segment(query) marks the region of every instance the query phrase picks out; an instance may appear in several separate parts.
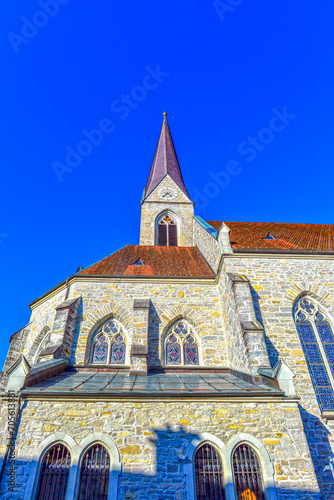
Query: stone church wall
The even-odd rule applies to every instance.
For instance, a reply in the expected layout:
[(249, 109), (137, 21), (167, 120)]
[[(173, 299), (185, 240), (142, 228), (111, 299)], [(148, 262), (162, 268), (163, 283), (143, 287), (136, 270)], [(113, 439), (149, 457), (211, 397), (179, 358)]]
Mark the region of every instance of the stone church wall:
[[(213, 284), (190, 283), (185, 281), (181, 283), (168, 283), (164, 280), (146, 283), (142, 281), (122, 283), (109, 281), (101, 282), (87, 281), (71, 284), (68, 299), (82, 296), (82, 303), (78, 312), (71, 356), (71, 364), (88, 364), (89, 349), (93, 334), (98, 325), (113, 315), (123, 324), (127, 332), (129, 345), (132, 341), (133, 319), (133, 304), (134, 298), (150, 298), (151, 302), (149, 321), (149, 357), (148, 361), (149, 367), (160, 367), (163, 363), (163, 343), (165, 334), (169, 326), (177, 319), (184, 318), (194, 329), (197, 334), (200, 345), (203, 365), (208, 366), (228, 366), (225, 333), (222, 317), (222, 311), (217, 286)], [(55, 316), (55, 308), (65, 300), (65, 295), (63, 290), (53, 297), (41, 303), (33, 310), (31, 320), (31, 329), (24, 348), (24, 353), (32, 363), (33, 355), (38, 347), (37, 342), (42, 341), (42, 332), (47, 324), (51, 330)]]
[[(224, 456), (232, 452), (225, 448), (234, 437), (240, 436), (240, 441), (250, 439), (264, 447), (269, 456), (279, 499), (320, 499), (317, 482), (307, 444), (304, 437), (302, 423), (297, 404), (293, 402), (278, 403), (274, 402), (208, 402), (199, 401), (142, 402), (93, 402), (29, 401), (24, 403), (16, 441), (18, 498), (23, 498), (31, 462), (41, 458), (35, 456), (37, 449), (42, 453), (44, 440), (52, 441), (56, 432), (67, 443), (71, 438), (78, 446), (86, 438), (96, 433), (110, 437), (119, 450), (123, 473), (119, 477), (119, 499), (186, 500), (189, 487), (188, 451), (194, 441), (214, 440)], [(4, 480), (0, 494), (1, 498), (9, 499), (7, 486)], [(266, 475), (265, 458), (259, 451), (265, 481), (270, 480)]]
[(164, 363), (163, 343), (166, 331), (173, 322), (180, 318), (187, 320), (197, 333), (201, 349), (203, 364), (207, 366), (227, 366), (227, 356), (225, 344), (225, 333), (222, 323), (222, 316), (217, 287), (213, 285), (196, 283), (175, 283), (171, 284), (157, 281), (153, 283), (120, 283), (76, 283), (71, 290), (70, 298), (81, 294), (83, 298), (82, 313), (82, 319), (79, 318), (74, 340), (75, 360), (76, 364), (84, 364), (87, 359), (87, 341), (89, 343), (97, 324), (105, 320), (107, 316), (116, 313), (116, 318), (123, 323), (128, 332), (130, 343), (132, 339), (132, 332), (133, 316), (132, 311), (134, 298), (151, 298), (151, 303), (149, 318), (149, 329), (148, 333), (149, 353), (148, 364), (150, 368), (159, 367)]
[(334, 307), (334, 260), (326, 258), (308, 258), (276, 257), (271, 256), (254, 258), (243, 256), (225, 259), (225, 264), (228, 272), (244, 274), (250, 280), (252, 293), (257, 319), (263, 325), (271, 366), (275, 365), (279, 356), (283, 359), (295, 375), (294, 382), (297, 395), (301, 398), (300, 407), (304, 428), (314, 465), (319, 477), (319, 481), (325, 485), (334, 482), (331, 473), (322, 472), (334, 450), (334, 440), (333, 436), (334, 422), (322, 419), (307, 365), (293, 317), (293, 310), (296, 300), (304, 294), (309, 294), (320, 302), (330, 314)]
[(221, 254), (219, 246), (218, 241), (203, 228), (195, 218), (194, 220), (194, 243), (197, 247), (208, 263), (214, 272), (217, 273), (219, 265)]
[(233, 291), (233, 283), (225, 271), (220, 274), (218, 285), (223, 313), (223, 320), (226, 331), (226, 346), (228, 358), (228, 367), (245, 372), (250, 374), (250, 367), (243, 335), (238, 312), (237, 305)]

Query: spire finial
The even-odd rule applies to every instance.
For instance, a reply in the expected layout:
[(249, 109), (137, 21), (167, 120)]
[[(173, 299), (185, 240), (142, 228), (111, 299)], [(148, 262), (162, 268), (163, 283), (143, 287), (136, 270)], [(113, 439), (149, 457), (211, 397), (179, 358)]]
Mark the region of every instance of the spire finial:
[(164, 111), (163, 116), (166, 117), (167, 115), (167, 113), (165, 108), (164, 106)]

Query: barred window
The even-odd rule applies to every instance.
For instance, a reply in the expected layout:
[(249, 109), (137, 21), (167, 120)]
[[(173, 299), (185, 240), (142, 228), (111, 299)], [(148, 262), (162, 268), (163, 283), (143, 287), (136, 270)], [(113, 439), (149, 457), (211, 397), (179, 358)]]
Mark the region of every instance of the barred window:
[(46, 452), (42, 460), (37, 491), (36, 500), (63, 500), (65, 499), (68, 480), (71, 462), (71, 458), (70, 453), (66, 446), (60, 443), (57, 443)]
[(107, 500), (108, 496), (109, 475), (110, 469), (110, 457), (108, 452), (104, 446), (98, 443), (96, 443), (89, 448), (85, 453), (82, 459), (80, 471), (79, 486), (77, 500)]
[(196, 500), (222, 500), (225, 498), (223, 480), (223, 469), (221, 457), (215, 447), (208, 443), (204, 443), (197, 451), (195, 457), (195, 469), (196, 491)]
[(185, 321), (177, 321), (169, 330), (166, 337), (165, 347), (166, 361), (166, 365), (199, 365), (199, 350), (198, 345), (195, 339), (195, 334), (190, 326)]
[(265, 500), (264, 493), (262, 473), (259, 459), (254, 449), (250, 446), (242, 442), (235, 450), (233, 456), (233, 464), (235, 483), (237, 495), (237, 500)]
[(99, 327), (94, 337), (91, 352), (91, 363), (98, 364), (125, 364), (126, 360), (126, 351), (125, 332), (119, 322), (114, 319), (106, 321), (103, 325)]
[(175, 218), (169, 214), (168, 215), (164, 214), (158, 221), (158, 246), (178, 246), (177, 230), (177, 226)]
[(295, 310), (295, 317), (296, 325), (307, 363), (313, 385), (321, 411), (334, 411), (334, 395), (333, 391), (334, 383), (334, 337), (332, 328), (326, 312), (319, 308), (319, 305), (309, 297), (300, 299)]

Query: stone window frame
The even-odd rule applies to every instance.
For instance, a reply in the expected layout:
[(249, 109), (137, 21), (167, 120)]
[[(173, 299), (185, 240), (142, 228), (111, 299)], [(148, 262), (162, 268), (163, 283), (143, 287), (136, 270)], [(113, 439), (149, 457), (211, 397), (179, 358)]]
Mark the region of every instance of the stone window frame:
[[(304, 349), (299, 331), (297, 325), (298, 318), (297, 317), (298, 313), (301, 313), (305, 315), (307, 321), (311, 324), (314, 336), (317, 342), (318, 347), (324, 362), (325, 369), (329, 379), (332, 389), (333, 395), (334, 397), (334, 375), (331, 370), (327, 355), (325, 351), (324, 346), (317, 328), (315, 319), (315, 315), (319, 313), (323, 315), (324, 319), (329, 325), (334, 336), (334, 322), (332, 317), (323, 305), (313, 297), (307, 294), (304, 294), (296, 300), (293, 310), (293, 316), (298, 336), (306, 361), (307, 361), (308, 371), (312, 384), (318, 403), (321, 412), (326, 414), (326, 409), (322, 410), (321, 402), (318, 398), (316, 387), (317, 387), (316, 381), (314, 379), (308, 364), (308, 357)], [(313, 307), (314, 311), (310, 313), (301, 307), (301, 303), (305, 300), (309, 301)]]
[[(203, 365), (202, 360), (201, 351), (201, 347), (198, 334), (192, 325), (186, 320), (182, 318), (179, 318), (170, 325), (166, 331), (164, 340), (163, 345), (163, 361), (165, 367), (198, 367)], [(172, 335), (176, 336), (181, 347), (181, 363), (176, 365), (172, 364), (167, 364), (167, 357), (166, 346), (169, 339)], [(184, 344), (186, 340), (189, 335), (193, 335), (198, 352), (198, 358), (199, 362), (195, 365), (186, 365), (184, 362)], [(174, 330), (179, 323), (184, 323), (190, 330), (190, 332), (183, 336), (174, 332)]]
[(43, 440), (36, 450), (29, 465), (27, 483), (23, 500), (30, 500), (35, 499), (37, 491), (39, 476), (43, 458), (48, 449), (58, 443), (64, 444), (69, 449), (71, 456), (71, 464), (66, 493), (65, 500), (74, 500), (76, 497), (78, 483), (80, 475), (80, 469), (79, 465), (86, 450), (92, 445), (96, 443), (102, 444), (107, 450), (110, 456), (110, 469), (108, 493), (108, 500), (117, 500), (118, 496), (118, 491), (119, 477), (122, 472), (122, 466), (119, 451), (113, 440), (108, 436), (98, 432), (90, 434), (78, 445), (70, 435), (61, 432), (57, 432)]
[(263, 443), (253, 436), (245, 433), (238, 434), (231, 438), (226, 444), (219, 438), (209, 433), (200, 433), (197, 437), (192, 440), (186, 451), (185, 456), (180, 457), (186, 479), (186, 486), (188, 494), (187, 500), (196, 500), (195, 464), (195, 455), (198, 448), (207, 442), (216, 447), (222, 459), (225, 500), (237, 500), (236, 487), (235, 489), (233, 466), (233, 455), (235, 450), (239, 445), (244, 443), (252, 447), (257, 454), (261, 465), (263, 478), (264, 494), (266, 500), (277, 500), (277, 494), (274, 476), (274, 467), (268, 452)]
[(154, 245), (156, 246), (158, 245), (159, 237), (159, 223), (161, 219), (167, 216), (168, 216), (173, 220), (177, 227), (177, 246), (180, 246), (181, 226), (181, 222), (179, 217), (176, 213), (169, 209), (165, 209), (157, 215), (155, 219), (154, 230)]
[[(89, 355), (89, 360), (88, 364), (94, 366), (102, 366), (100, 365), (111, 367), (124, 367), (130, 365), (130, 352), (129, 343), (128, 339), (129, 337), (122, 323), (115, 318), (111, 317), (102, 322), (97, 328), (92, 337)], [(123, 342), (126, 346), (125, 363), (115, 364), (110, 363), (111, 352), (111, 348), (115, 338), (116, 338), (118, 334), (123, 336)], [(96, 340), (102, 333), (107, 337), (108, 350), (107, 359), (107, 363), (94, 363), (93, 360), (94, 347)], [(103, 332), (103, 327), (110, 322), (114, 322), (120, 327), (120, 331), (114, 334), (112, 333), (107, 333)]]

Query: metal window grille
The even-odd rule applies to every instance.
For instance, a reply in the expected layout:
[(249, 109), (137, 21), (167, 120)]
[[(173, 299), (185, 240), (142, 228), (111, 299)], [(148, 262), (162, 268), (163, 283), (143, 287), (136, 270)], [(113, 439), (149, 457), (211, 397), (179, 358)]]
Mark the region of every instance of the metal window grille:
[(108, 494), (108, 489), (110, 465), (110, 457), (105, 447), (100, 444), (95, 444), (88, 449), (84, 455), (82, 460), (79, 483), (78, 500), (107, 500)]
[(258, 457), (254, 450), (246, 444), (241, 444), (236, 449), (233, 455), (233, 463), (235, 482), (238, 500), (265, 500), (263, 489), (263, 483), (261, 467)]
[(69, 475), (71, 458), (69, 450), (62, 444), (58, 443), (48, 450), (43, 459), (40, 472), (38, 489), (36, 497), (36, 500), (64, 500), (66, 495), (66, 491)]
[(222, 461), (217, 450), (210, 444), (206, 443), (199, 448), (195, 456), (195, 468), (196, 490), (196, 496), (197, 500), (222, 500), (226, 497), (224, 495), (223, 474)]

